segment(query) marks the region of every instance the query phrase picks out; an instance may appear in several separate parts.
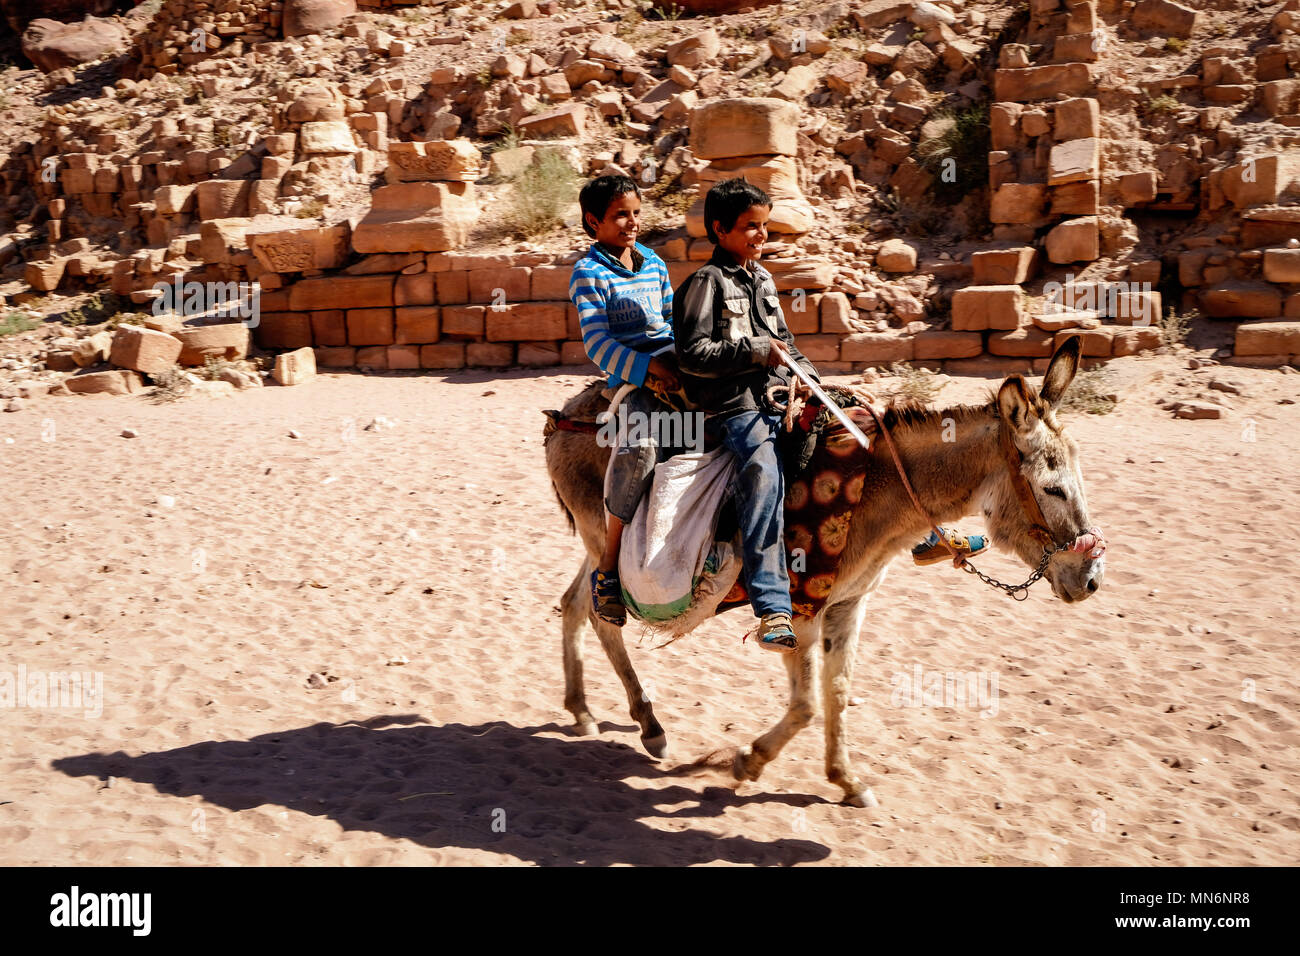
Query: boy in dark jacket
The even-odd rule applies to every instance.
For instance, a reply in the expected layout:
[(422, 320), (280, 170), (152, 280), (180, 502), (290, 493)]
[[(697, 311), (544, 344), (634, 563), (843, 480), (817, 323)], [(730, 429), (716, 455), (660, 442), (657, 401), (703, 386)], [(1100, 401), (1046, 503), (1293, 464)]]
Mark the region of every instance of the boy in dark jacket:
[(761, 622), (757, 643), (766, 649), (790, 652), (796, 649), (783, 536), (784, 483), (776, 444), (781, 417), (763, 410), (763, 399), (772, 371), (783, 367), (782, 356), (787, 354), (817, 381), (817, 371), (799, 351), (785, 323), (772, 276), (758, 261), (766, 238), (771, 201), (766, 193), (741, 178), (718, 183), (705, 197), (706, 230), (716, 249), (708, 264), (688, 278), (673, 296), (673, 327), (681, 376), (687, 394), (706, 415), (705, 434), (719, 439), (738, 458), (737, 506), (741, 535), (744, 578), (751, 604)]
[[(708, 264), (685, 281), (673, 298), (673, 331), (682, 380), (687, 394), (706, 415), (705, 434), (718, 439), (737, 456), (739, 467), (736, 504), (740, 524), (744, 578), (751, 605), (761, 621), (757, 643), (767, 649), (793, 653), (798, 645), (793, 629), (783, 530), (784, 480), (776, 444), (782, 417), (763, 410), (763, 400), (773, 375), (784, 384), (790, 377), (782, 356), (792, 358), (813, 380), (820, 381), (814, 367), (799, 351), (785, 323), (773, 277), (760, 263), (772, 202), (766, 193), (743, 179), (731, 179), (715, 185), (705, 197), (705, 228), (716, 249)], [(933, 533), (912, 551), (915, 563), (924, 565), (946, 560), (950, 553)], [(985, 538), (939, 529), (963, 558), (988, 549)]]

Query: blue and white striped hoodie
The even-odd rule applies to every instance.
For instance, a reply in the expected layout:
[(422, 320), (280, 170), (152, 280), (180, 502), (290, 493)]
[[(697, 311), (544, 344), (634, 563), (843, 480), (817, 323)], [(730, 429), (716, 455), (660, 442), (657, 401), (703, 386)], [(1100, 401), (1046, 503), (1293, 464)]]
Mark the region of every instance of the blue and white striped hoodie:
[(604, 247), (594, 242), (586, 255), (575, 263), (570, 285), (570, 295), (578, 310), (584, 349), (593, 362), (609, 376), (608, 383), (611, 388), (627, 382), (638, 387), (644, 383), (652, 354), (672, 345), (672, 289), (666, 265), (651, 249), (635, 243), (632, 254), (634, 269), (629, 270)]

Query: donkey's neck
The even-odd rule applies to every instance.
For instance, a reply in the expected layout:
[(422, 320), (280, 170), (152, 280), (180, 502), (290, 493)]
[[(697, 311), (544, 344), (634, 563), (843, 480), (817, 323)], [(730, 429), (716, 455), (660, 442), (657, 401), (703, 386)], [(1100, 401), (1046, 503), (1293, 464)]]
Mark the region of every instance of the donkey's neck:
[[(986, 482), (1001, 465), (998, 441), (999, 421), (991, 406), (977, 407), (965, 406), (942, 410), (901, 414), (890, 432), (921, 506), (936, 523), (952, 522), (980, 509)], [(910, 532), (929, 530), (925, 519), (919, 515), (896, 475), (897, 490), (902, 496)], [(890, 455), (889, 466), (894, 471), (893, 459)]]

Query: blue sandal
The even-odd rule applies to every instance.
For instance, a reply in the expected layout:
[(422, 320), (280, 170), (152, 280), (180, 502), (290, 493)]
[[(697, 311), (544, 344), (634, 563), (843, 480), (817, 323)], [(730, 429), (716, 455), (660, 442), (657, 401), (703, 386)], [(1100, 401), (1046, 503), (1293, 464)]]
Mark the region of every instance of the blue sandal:
[(759, 646), (765, 649), (785, 653), (794, 653), (798, 648), (798, 640), (793, 630), (791, 616), (785, 613), (778, 612), (763, 616), (756, 641)]
[[(920, 566), (925, 566), (951, 560), (953, 555), (932, 530), (925, 540), (912, 549), (913, 562)], [(981, 535), (964, 535), (954, 530), (940, 527), (943, 537), (963, 559), (978, 555), (988, 550), (990, 546), (988, 539)]]

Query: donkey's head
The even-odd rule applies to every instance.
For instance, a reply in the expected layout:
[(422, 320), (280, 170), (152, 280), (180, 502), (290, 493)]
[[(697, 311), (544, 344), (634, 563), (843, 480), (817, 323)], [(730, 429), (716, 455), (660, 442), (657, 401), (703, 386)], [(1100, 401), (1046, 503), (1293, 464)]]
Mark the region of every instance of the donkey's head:
[(1081, 340), (1074, 335), (1055, 352), (1044, 377), (1041, 392), (1036, 394), (1020, 374), (1009, 377), (998, 390), (997, 405), (1004, 435), (999, 437), (1007, 462), (992, 484), (985, 509), (994, 540), (1013, 549), (1032, 567), (1038, 567), (1045, 547), (1053, 550), (1072, 543), (1075, 547), (1053, 554), (1045, 572), (1056, 596), (1070, 603), (1087, 598), (1101, 586), (1104, 574), (1104, 546), (1088, 537), (1093, 527), (1090, 520), (1077, 445), (1057, 421), (1056, 411), (1078, 368)]

